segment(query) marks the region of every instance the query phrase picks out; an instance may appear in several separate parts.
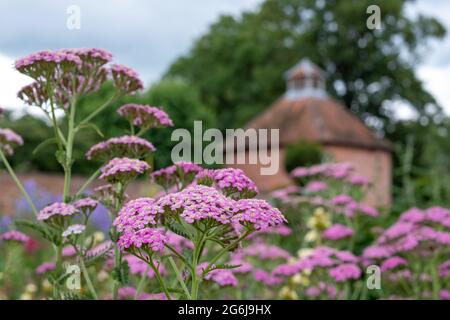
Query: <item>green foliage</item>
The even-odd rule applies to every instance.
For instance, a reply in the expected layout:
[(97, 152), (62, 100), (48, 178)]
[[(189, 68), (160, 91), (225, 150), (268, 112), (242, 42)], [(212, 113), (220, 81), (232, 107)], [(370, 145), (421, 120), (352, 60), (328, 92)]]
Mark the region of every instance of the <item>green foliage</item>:
[(302, 140), (295, 144), (289, 145), (286, 149), (285, 159), (285, 163), (286, 169), (290, 172), (297, 167), (302, 166), (310, 166), (314, 164), (320, 163), (322, 159), (322, 151), (320, 146), (316, 143), (306, 141)]
[[(343, 101), (345, 105), (362, 118), (371, 117), (386, 125), (392, 122), (392, 113), (381, 105), (383, 101), (401, 98), (421, 113), (425, 113), (425, 104), (435, 102), (415, 74), (414, 70), (420, 50), (428, 39), (444, 37), (445, 29), (436, 19), (424, 16), (413, 18), (405, 13), (405, 6), (411, 1), (405, 0), (379, 1), (366, 0), (344, 1), (335, 0), (325, 1), (301, 0), (266, 0), (257, 11), (244, 13), (240, 17), (224, 16), (211, 26), (209, 32), (196, 41), (189, 54), (178, 59), (167, 72), (167, 76), (180, 76), (199, 88), (202, 100), (218, 117), (220, 129), (241, 126), (253, 116), (259, 113), (284, 92), (285, 84), (282, 77), (284, 72), (304, 57), (308, 57), (324, 69), (328, 77), (328, 90), (331, 95)], [(366, 12), (367, 6), (376, 4), (380, 6), (382, 14), (382, 30), (369, 30), (366, 26), (366, 21), (369, 16)]]

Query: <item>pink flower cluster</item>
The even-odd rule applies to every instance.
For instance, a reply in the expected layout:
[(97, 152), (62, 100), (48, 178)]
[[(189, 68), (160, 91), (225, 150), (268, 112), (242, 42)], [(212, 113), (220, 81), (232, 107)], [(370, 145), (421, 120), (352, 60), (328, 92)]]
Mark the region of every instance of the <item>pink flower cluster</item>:
[(9, 241), (18, 242), (24, 244), (26, 244), (30, 239), (30, 237), (19, 231), (13, 230), (12, 231), (8, 231), (0, 235), (0, 240), (5, 241)]
[(167, 239), (162, 230), (155, 228), (144, 228), (139, 230), (130, 232), (124, 232), (120, 237), (117, 243), (118, 247), (123, 251), (129, 250), (140, 249), (148, 250), (154, 252), (162, 253), (164, 249), (164, 245)]
[(132, 200), (126, 203), (119, 212), (117, 217), (113, 223), (113, 224), (119, 232), (127, 232), (136, 231), (144, 228), (150, 225), (157, 225), (157, 215), (164, 211), (157, 205), (155, 200), (150, 198), (140, 198), (138, 199)]
[(36, 79), (43, 77), (49, 74), (53, 77), (58, 65), (65, 68), (69, 68), (73, 69), (81, 65), (81, 61), (80, 57), (75, 54), (68, 52), (64, 52), (63, 50), (55, 51), (46, 50), (35, 53), (29, 55), (23, 58), (19, 59), (15, 62), (15, 68), (19, 71)]
[(324, 163), (326, 164), (321, 164), (308, 167), (299, 167), (295, 169), (291, 172), (291, 176), (295, 178), (308, 178), (321, 176), (327, 178), (342, 179), (348, 177), (353, 170), (353, 165), (349, 163)]
[(91, 212), (95, 210), (95, 209), (98, 205), (98, 201), (88, 197), (89, 198), (84, 198), (80, 199), (73, 203), (74, 207), (79, 210), (82, 211), (89, 211)]
[(234, 198), (250, 198), (255, 196), (258, 194), (258, 190), (255, 184), (251, 179), (247, 177), (241, 169), (227, 168), (226, 169), (208, 170), (204, 170), (197, 175), (197, 181), (201, 184), (205, 184), (210, 185), (209, 181), (213, 183), (215, 187), (225, 192), (227, 196), (231, 196)]
[(341, 224), (334, 224), (325, 230), (322, 235), (324, 239), (335, 241), (340, 240), (346, 238), (352, 237), (354, 233), (352, 228), (346, 226)]
[(305, 187), (306, 191), (310, 193), (315, 193), (326, 190), (328, 187), (329, 186), (325, 183), (321, 181), (310, 181)]
[[(148, 264), (135, 256), (131, 255), (125, 255), (124, 258), (128, 263), (129, 267), (130, 274), (142, 276), (145, 275), (149, 278), (153, 278), (155, 277), (155, 273), (153, 269), (149, 268)], [(158, 266), (158, 271), (159, 271), (161, 275), (166, 275), (166, 270), (163, 264), (159, 264), (155, 261), (154, 260), (154, 264)]]
[(35, 273), (38, 275), (41, 275), (46, 273), (55, 269), (55, 263), (53, 262), (44, 262), (35, 269)]
[(111, 183), (119, 182), (126, 183), (128, 182), (137, 176), (146, 172), (151, 167), (145, 162), (140, 160), (127, 158), (115, 158), (111, 160), (99, 170), (102, 172), (99, 178), (106, 180)]
[(400, 216), (398, 221), (382, 233), (377, 240), (374, 246), (366, 248), (363, 255), (366, 259), (387, 258), (394, 255), (408, 253), (410, 256), (412, 252), (422, 255), (432, 248), (436, 250), (450, 247), (450, 210), (438, 207), (434, 207), (423, 211), (415, 208), (405, 212)]
[(12, 130), (7, 128), (6, 129), (0, 128), (0, 151), (4, 152), (9, 155), (13, 155), (13, 149), (14, 147), (23, 145), (23, 140), (21, 136), (20, 136)]
[(138, 73), (132, 69), (123, 65), (113, 64), (110, 70), (114, 83), (117, 89), (122, 91), (127, 94), (132, 94), (138, 91), (143, 89), (143, 84), (139, 77)]
[(198, 173), (204, 169), (200, 166), (191, 162), (180, 161), (175, 163), (175, 164), (159, 170), (155, 171), (151, 174), (151, 177), (155, 183), (165, 187), (167, 189), (172, 186), (177, 185), (181, 183), (186, 185), (192, 182), (196, 175)]
[(41, 221), (45, 221), (51, 218), (56, 217), (60, 217), (69, 216), (73, 215), (78, 212), (77, 208), (74, 206), (70, 204), (56, 202), (42, 209), (38, 214), (37, 219)]
[(359, 259), (349, 251), (340, 251), (334, 248), (321, 246), (322, 247), (316, 247), (311, 254), (293, 263), (289, 263), (280, 265), (273, 270), (272, 273), (277, 276), (292, 276), (303, 270), (308, 270), (312, 272), (316, 270), (328, 270), (328, 274), (337, 282), (341, 282), (349, 280), (354, 280), (360, 277), (362, 273), (360, 268), (358, 265)]
[(141, 158), (152, 152), (156, 150), (152, 144), (146, 140), (135, 136), (123, 136), (109, 139), (92, 146), (86, 154), (86, 158), (89, 160), (95, 160), (106, 161), (111, 159), (115, 157), (120, 157)]
[(262, 230), (287, 222), (287, 221), (280, 211), (276, 208), (272, 207), (267, 201), (260, 199), (241, 199), (236, 202), (234, 206), (236, 213), (232, 218), (232, 222), (246, 225), (250, 223), (256, 230)]
[(173, 123), (167, 113), (160, 109), (156, 107), (146, 105), (134, 104), (125, 104), (116, 111), (123, 117), (127, 119), (135, 126), (139, 126), (149, 128), (160, 127), (173, 126)]

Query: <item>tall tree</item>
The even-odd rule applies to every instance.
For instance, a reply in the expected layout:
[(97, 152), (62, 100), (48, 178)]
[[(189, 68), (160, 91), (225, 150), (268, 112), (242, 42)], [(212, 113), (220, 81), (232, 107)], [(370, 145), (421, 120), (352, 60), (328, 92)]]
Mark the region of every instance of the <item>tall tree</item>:
[[(422, 49), (429, 39), (444, 37), (445, 29), (436, 19), (420, 15), (414, 18), (404, 12), (406, 7), (412, 0), (377, 1), (373, 0), (266, 0), (256, 11), (243, 13), (240, 17), (224, 16), (211, 26), (209, 32), (197, 40), (188, 54), (178, 59), (168, 70), (166, 77), (183, 77), (199, 88), (203, 102), (218, 114), (220, 124), (222, 128), (239, 126), (258, 113), (283, 93), (285, 86), (282, 76), (285, 71), (303, 57), (308, 57), (324, 69), (328, 77), (328, 91), (363, 119), (371, 118), (373, 126), (383, 131), (392, 121), (392, 111), (383, 103), (392, 100), (401, 100), (409, 104), (422, 115), (426, 115), (427, 105), (436, 103), (417, 77), (414, 70)], [(380, 6), (382, 29), (370, 30), (366, 25), (370, 15), (366, 13), (368, 6), (374, 4)]]

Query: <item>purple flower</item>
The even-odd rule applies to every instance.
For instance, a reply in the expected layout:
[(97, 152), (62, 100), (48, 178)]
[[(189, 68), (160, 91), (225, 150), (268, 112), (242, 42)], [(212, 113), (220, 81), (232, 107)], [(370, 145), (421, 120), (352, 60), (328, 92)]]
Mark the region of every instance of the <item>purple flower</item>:
[(13, 149), (14, 147), (23, 145), (23, 140), (21, 136), (20, 136), (10, 129), (5, 128), (7, 129), (0, 128), (0, 150), (8, 155), (12, 155), (13, 153)]
[(355, 175), (348, 178), (349, 183), (355, 186), (365, 186), (369, 184), (369, 180), (366, 177), (362, 176)]
[(50, 205), (41, 210), (38, 214), (37, 219), (41, 221), (45, 221), (49, 219), (54, 217), (65, 216), (70, 216), (78, 212), (78, 211), (74, 206), (70, 204), (62, 203), (57, 202)]
[(233, 200), (227, 198), (214, 188), (201, 185), (194, 185), (196, 186), (191, 186), (179, 192), (165, 195), (157, 200), (158, 205), (167, 212), (171, 212), (174, 214), (179, 214), (187, 223), (193, 223), (196, 221), (207, 219), (212, 219), (223, 224), (227, 224), (231, 222), (230, 218), (232, 214), (234, 204)]
[(340, 206), (342, 205), (346, 205), (352, 202), (354, 202), (353, 198), (345, 194), (341, 194), (336, 196), (331, 200), (332, 205)]
[(236, 202), (235, 207), (237, 212), (232, 218), (232, 222), (237, 223), (244, 224), (251, 223), (256, 230), (264, 229), (278, 225), (288, 221), (286, 219), (282, 214), (277, 208), (272, 207), (269, 203), (264, 200), (260, 199), (241, 199)]
[(395, 268), (399, 266), (407, 265), (408, 261), (398, 256), (394, 256), (385, 260), (381, 265), (381, 270), (384, 271), (390, 270)]
[(18, 243), (26, 244), (30, 239), (30, 237), (21, 232), (14, 230), (10, 230), (12, 231), (8, 231), (0, 235), (0, 240), (5, 241), (20, 242)]
[(55, 268), (55, 263), (53, 262), (45, 262), (40, 265), (35, 269), (35, 273), (38, 275), (41, 275), (50, 271), (53, 271)]
[(227, 168), (225, 169), (209, 170), (205, 170), (201, 172), (197, 175), (197, 179), (200, 184), (212, 185), (210, 184), (213, 183), (215, 187), (225, 192), (226, 195), (236, 199), (243, 198), (252, 198), (258, 194), (258, 190), (255, 184), (251, 179), (247, 177), (241, 169)]
[(172, 186), (182, 184), (185, 186), (191, 183), (194, 179), (197, 173), (205, 169), (195, 163), (180, 161), (168, 167), (155, 171), (151, 174), (151, 178), (158, 184), (168, 189)]
[(114, 158), (101, 168), (101, 174), (99, 178), (106, 180), (111, 183), (120, 182), (126, 184), (137, 176), (146, 172), (151, 167), (145, 162), (140, 160), (127, 158)]
[(164, 249), (164, 245), (167, 239), (163, 232), (159, 229), (153, 228), (144, 228), (137, 231), (126, 232), (121, 235), (117, 244), (122, 251), (134, 249), (134, 248), (148, 250), (153, 252), (157, 252), (162, 253)]
[[(147, 263), (133, 255), (127, 255), (123, 257), (128, 263), (130, 272), (131, 274), (136, 275), (143, 276), (145, 273), (148, 278), (153, 278), (155, 277), (155, 273), (153, 269), (149, 267)], [(154, 261), (155, 265), (159, 266), (158, 267), (158, 270), (162, 276), (166, 274), (166, 270), (163, 264), (159, 263), (159, 264)]]
[(361, 276), (361, 270), (357, 265), (353, 264), (343, 264), (329, 270), (329, 275), (334, 278), (336, 282), (343, 282), (352, 279), (356, 280), (357, 279)]
[(157, 217), (158, 214), (164, 211), (157, 205), (155, 200), (150, 198), (140, 198), (138, 199), (132, 200), (126, 203), (123, 208), (119, 211), (118, 215), (113, 224), (117, 229), (120, 232), (136, 231), (144, 228), (150, 225), (156, 225)]
[(115, 157), (119, 157), (142, 158), (152, 152), (156, 150), (152, 144), (146, 140), (135, 136), (123, 136), (121, 137), (113, 138), (99, 143), (91, 147), (86, 154), (86, 158), (89, 160), (107, 161)]
[(214, 269), (206, 274), (205, 277), (206, 280), (211, 280), (215, 282), (221, 286), (231, 286), (235, 287), (238, 285), (238, 281), (234, 274), (233, 274), (232, 270), (226, 269)]
[(89, 198), (85, 198), (78, 200), (73, 204), (75, 208), (81, 211), (85, 212), (91, 212), (95, 210), (99, 203), (98, 201), (88, 197)]
[(350, 237), (352, 237), (354, 233), (352, 228), (340, 224), (336, 224), (331, 226), (324, 231), (322, 235), (325, 239), (334, 241), (339, 240)]
[(319, 181), (312, 181), (308, 183), (305, 188), (310, 193), (314, 193), (322, 191), (327, 189), (328, 187), (326, 183)]
[(275, 286), (281, 284), (284, 280), (262, 269), (257, 269), (253, 271), (253, 276), (256, 281), (261, 282), (268, 286)]
[(138, 91), (143, 89), (143, 84), (139, 77), (138, 73), (132, 69), (123, 65), (113, 64), (111, 67), (110, 71), (116, 88), (121, 91), (125, 94), (132, 94)]
[(173, 126), (173, 123), (168, 114), (159, 108), (151, 106), (146, 105), (134, 104), (125, 104), (116, 111), (123, 117), (127, 119), (135, 126), (139, 126), (147, 128), (164, 127)]

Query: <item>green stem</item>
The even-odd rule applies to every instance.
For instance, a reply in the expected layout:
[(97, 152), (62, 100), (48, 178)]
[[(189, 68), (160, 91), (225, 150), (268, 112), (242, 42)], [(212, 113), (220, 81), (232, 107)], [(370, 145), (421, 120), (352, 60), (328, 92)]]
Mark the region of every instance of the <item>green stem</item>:
[(73, 151), (73, 147), (75, 135), (75, 127), (74, 129), (75, 123), (76, 103), (76, 99), (74, 96), (71, 102), (69, 118), (68, 129), (68, 134), (66, 150), (66, 156), (64, 169), (65, 171), (63, 195), (64, 200), (66, 203), (69, 199), (70, 194), (71, 174), (72, 161)]
[[(117, 269), (121, 264), (121, 253), (116, 243), (116, 245), (114, 250), (115, 258), (115, 269)], [(118, 292), (120, 285), (119, 281), (115, 280), (114, 279), (113, 290), (113, 300), (117, 300), (118, 296)]]
[(85, 265), (84, 260), (82, 256), (79, 256), (79, 259), (81, 267), (83, 274), (85, 280), (89, 290), (92, 296), (95, 300), (98, 300), (98, 296), (92, 283)]
[(186, 297), (190, 300), (192, 299), (188, 289), (182, 277), (181, 273), (172, 257), (169, 257), (169, 261), (172, 267), (176, 274), (176, 276), (183, 290), (186, 295)]
[(242, 241), (252, 233), (254, 231), (248, 230), (240, 237), (235, 241), (231, 243), (222, 249), (210, 262), (207, 268), (203, 271), (202, 276), (206, 275), (209, 270), (213, 265), (216, 262), (227, 252), (232, 248)]
[(18, 178), (9, 163), (3, 152), (0, 147), (0, 157), (4, 164), (11, 177), (25, 198), (31, 209), (35, 215), (36, 217), (38, 214), (38, 212), (31, 198)]
[(151, 257), (150, 258), (148, 261), (149, 264), (154, 271), (156, 277), (160, 285), (168, 300), (172, 300), (172, 299), (167, 288), (163, 279), (162, 278), (160, 273), (158, 269), (154, 264)]
[(138, 300), (139, 296), (142, 291), (143, 288), (147, 281), (146, 281), (148, 276), (148, 272), (150, 268), (148, 265), (145, 271), (141, 276), (141, 278), (138, 285), (134, 296), (134, 300)]
[(175, 248), (174, 248), (170, 245), (166, 243), (165, 246), (172, 252), (187, 266), (192, 270), (192, 266), (191, 265), (181, 254), (177, 252)]
[(76, 193), (77, 196), (81, 195), (88, 186), (98, 177), (100, 173), (100, 169), (97, 169), (88, 179), (83, 185)]
[(95, 109), (95, 111), (85, 118), (79, 123), (77, 127), (87, 123), (106, 108), (119, 97), (115, 94), (103, 104), (99, 107)]

